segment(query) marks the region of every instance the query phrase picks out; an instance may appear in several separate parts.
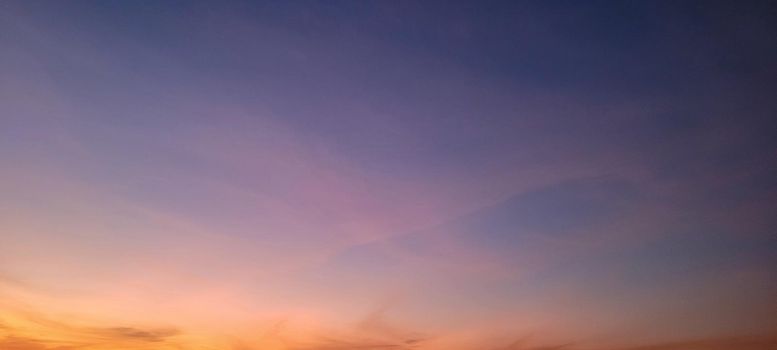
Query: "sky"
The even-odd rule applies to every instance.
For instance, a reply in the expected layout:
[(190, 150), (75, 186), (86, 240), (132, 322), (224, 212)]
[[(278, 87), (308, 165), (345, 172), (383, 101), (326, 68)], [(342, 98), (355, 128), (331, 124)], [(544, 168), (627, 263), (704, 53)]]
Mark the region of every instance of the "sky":
[(768, 1), (256, 1), (7, 1), (0, 2), (0, 349), (7, 350), (713, 350), (765, 350), (777, 347), (777, 5)]

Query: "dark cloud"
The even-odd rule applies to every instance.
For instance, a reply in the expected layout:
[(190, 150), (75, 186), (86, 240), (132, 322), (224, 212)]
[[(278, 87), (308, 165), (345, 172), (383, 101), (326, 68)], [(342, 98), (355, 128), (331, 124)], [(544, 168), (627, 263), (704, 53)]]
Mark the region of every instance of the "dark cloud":
[(95, 332), (99, 334), (105, 334), (105, 336), (112, 338), (121, 338), (149, 342), (161, 342), (168, 338), (179, 334), (181, 332), (176, 329), (157, 329), (151, 330), (128, 327), (116, 327), (114, 328), (95, 329)]

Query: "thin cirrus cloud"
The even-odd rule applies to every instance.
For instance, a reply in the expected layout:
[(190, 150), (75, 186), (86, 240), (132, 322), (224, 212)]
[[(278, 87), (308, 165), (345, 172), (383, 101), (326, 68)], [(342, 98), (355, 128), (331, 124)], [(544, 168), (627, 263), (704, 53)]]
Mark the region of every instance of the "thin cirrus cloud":
[(372, 2), (368, 3), (100, 3), (4, 2), (0, 16), (0, 192), (0, 348), (5, 349), (493, 349), (766, 349), (774, 345), (775, 301), (774, 239), (775, 163), (773, 82), (775, 36), (768, 5), (758, 3), (621, 4)]

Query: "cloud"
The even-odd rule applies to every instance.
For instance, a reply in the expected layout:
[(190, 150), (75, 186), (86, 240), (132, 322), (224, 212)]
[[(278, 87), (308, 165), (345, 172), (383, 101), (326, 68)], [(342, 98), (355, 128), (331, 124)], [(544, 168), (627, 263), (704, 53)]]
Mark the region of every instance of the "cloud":
[(432, 266), (450, 266), (457, 274), (471, 267), (479, 274), (478, 266), (507, 267), (518, 265), (527, 266), (557, 260), (570, 251), (589, 248), (603, 236), (614, 235), (608, 228), (633, 215), (643, 200), (637, 186), (627, 181), (613, 178), (582, 178), (549, 185), (536, 189), (516, 194), (500, 202), (448, 220), (440, 224), (403, 234), (396, 234), (388, 238), (350, 247), (332, 258), (329, 264), (341, 270), (368, 270), (382, 275), (394, 273), (403, 266), (409, 264), (417, 271)]
[(103, 334), (109, 338), (135, 340), (149, 342), (160, 342), (179, 334), (181, 332), (176, 329), (141, 329), (130, 327), (116, 327), (112, 328), (96, 329), (93, 331), (97, 334)]
[(40, 312), (34, 311), (20, 303), (14, 303), (4, 300), (0, 307), (0, 349), (6, 350), (11, 349), (38, 350), (93, 349), (108, 349), (118, 347), (124, 349), (162, 349), (175, 348), (179, 343), (176, 337), (182, 334), (179, 329), (168, 327), (101, 326), (86, 326), (84, 320), (72, 316), (67, 318), (55, 319)]

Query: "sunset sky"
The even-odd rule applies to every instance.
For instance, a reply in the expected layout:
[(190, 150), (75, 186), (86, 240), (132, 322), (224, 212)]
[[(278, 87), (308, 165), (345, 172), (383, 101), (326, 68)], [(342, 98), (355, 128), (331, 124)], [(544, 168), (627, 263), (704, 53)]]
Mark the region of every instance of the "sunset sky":
[(777, 6), (774, 1), (256, 1), (26, 1), (0, 0), (0, 350), (777, 350)]

